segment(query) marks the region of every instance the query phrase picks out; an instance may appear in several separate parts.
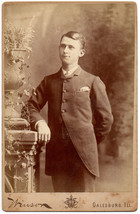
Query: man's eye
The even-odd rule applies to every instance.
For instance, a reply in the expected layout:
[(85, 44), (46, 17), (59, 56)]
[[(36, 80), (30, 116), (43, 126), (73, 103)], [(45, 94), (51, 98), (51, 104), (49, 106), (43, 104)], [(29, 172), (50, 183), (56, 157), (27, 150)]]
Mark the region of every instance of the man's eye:
[(74, 47), (70, 45), (69, 48), (70, 49), (74, 49)]
[(66, 46), (63, 44), (60, 45), (61, 48), (65, 48)]

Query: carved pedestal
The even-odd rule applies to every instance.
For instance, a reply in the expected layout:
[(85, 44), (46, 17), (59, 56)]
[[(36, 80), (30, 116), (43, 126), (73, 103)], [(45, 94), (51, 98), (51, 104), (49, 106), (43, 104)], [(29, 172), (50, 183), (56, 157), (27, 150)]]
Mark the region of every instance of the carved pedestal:
[(32, 131), (28, 130), (8, 130), (5, 135), (6, 136), (5, 145), (6, 149), (5, 158), (5, 191), (8, 192), (34, 192), (39, 191), (39, 158), (41, 150), (41, 145), (37, 145), (37, 132)]

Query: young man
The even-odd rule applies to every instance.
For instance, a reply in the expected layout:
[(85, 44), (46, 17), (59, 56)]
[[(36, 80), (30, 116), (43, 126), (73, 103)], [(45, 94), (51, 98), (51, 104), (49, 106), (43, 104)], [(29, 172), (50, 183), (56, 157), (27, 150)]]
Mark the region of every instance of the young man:
[[(51, 175), (54, 188), (54, 191), (59, 192), (90, 192), (95, 191), (95, 177), (99, 176), (98, 155), (97, 144), (101, 142), (110, 131), (113, 120), (111, 109), (105, 89), (104, 85), (100, 78), (86, 72), (78, 65), (79, 58), (85, 55), (85, 42), (84, 38), (80, 33), (71, 31), (63, 35), (60, 42), (59, 50), (60, 58), (62, 62), (62, 66), (57, 73), (45, 77), (37, 88), (36, 91), (29, 100), (29, 107), (31, 119), (31, 125), (33, 129), (37, 130), (39, 139), (37, 140), (47, 142), (46, 147), (46, 174)], [(46, 122), (41, 116), (39, 112), (45, 104), (48, 101), (48, 125)]]

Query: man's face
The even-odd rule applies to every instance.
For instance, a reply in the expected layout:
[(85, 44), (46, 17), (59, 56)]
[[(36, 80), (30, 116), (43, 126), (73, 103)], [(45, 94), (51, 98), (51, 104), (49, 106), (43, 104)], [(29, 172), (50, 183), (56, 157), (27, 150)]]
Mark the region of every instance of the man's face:
[(60, 58), (62, 62), (62, 64), (66, 65), (70, 65), (78, 63), (79, 58), (83, 56), (84, 55), (84, 51), (85, 50), (81, 49), (81, 45), (79, 41), (80, 40), (75, 40), (68, 37), (66, 37), (64, 36), (61, 41), (60, 44), (59, 48), (59, 52)]

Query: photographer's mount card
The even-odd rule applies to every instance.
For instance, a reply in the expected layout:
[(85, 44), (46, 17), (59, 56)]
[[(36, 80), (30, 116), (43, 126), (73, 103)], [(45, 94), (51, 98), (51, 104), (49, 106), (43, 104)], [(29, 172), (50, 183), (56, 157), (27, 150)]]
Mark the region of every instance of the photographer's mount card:
[(7, 2), (3, 4), (2, 9), (3, 67), (3, 156), (3, 211), (135, 211), (137, 207), (137, 71), (136, 56), (137, 42), (136, 36), (137, 28), (137, 7), (135, 2), (81, 2)]

